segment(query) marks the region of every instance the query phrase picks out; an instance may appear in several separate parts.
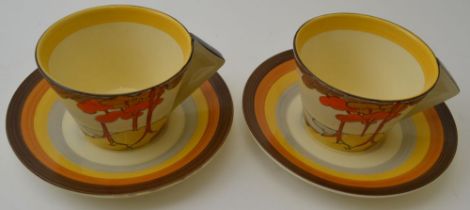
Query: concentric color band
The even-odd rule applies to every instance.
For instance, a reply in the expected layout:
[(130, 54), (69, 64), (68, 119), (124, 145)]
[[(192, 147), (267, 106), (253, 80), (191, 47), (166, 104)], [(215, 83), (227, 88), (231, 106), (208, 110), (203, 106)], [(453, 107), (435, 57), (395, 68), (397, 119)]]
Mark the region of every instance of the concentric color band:
[[(390, 140), (401, 141), (401, 147), (390, 159), (375, 167), (355, 168), (338, 166), (323, 161), (324, 157), (309, 153), (297, 143), (287, 122), (290, 118), (294, 118), (290, 121), (303, 121), (300, 109), (297, 115), (287, 114), (287, 107), (298, 93), (296, 65), (291, 51), (286, 51), (270, 59), (258, 67), (250, 78), (245, 88), (244, 97), (244, 109), (246, 121), (259, 144), (280, 163), (304, 179), (341, 192), (365, 195), (386, 195), (402, 193), (421, 187), (438, 177), (449, 165), (454, 155), (457, 144), (456, 129), (451, 115), (446, 106), (442, 104), (418, 114), (409, 119), (400, 122), (402, 129), (401, 135), (389, 135), (399, 139), (385, 139)], [(318, 134), (307, 131), (312, 139)], [(310, 129), (305, 127), (295, 131)]]
[(172, 153), (163, 153), (159, 161), (147, 162), (130, 167), (104, 167), (92, 162), (88, 162), (74, 153), (63, 143), (63, 133), (52, 132), (56, 129), (60, 129), (65, 111), (58, 101), (58, 97), (47, 84), (36, 70), (24, 81), (15, 94), (10, 104), (7, 116), (7, 131), (11, 146), (21, 161), (34, 173), (47, 181), (60, 187), (83, 193), (106, 195), (133, 193), (156, 189), (182, 179), (203, 165), (217, 150), (223, 142), (231, 126), (233, 110), (230, 94), (220, 75), (216, 75), (198, 89), (182, 107), (185, 114), (193, 127), (190, 135), (186, 134), (181, 135), (180, 139), (171, 149)]

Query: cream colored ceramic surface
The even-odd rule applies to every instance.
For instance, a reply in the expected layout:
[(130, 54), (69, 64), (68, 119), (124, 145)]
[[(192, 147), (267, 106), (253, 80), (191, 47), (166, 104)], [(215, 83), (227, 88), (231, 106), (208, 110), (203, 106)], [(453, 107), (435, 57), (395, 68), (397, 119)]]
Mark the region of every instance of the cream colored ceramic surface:
[(299, 54), (307, 68), (321, 80), (339, 89), (351, 94), (363, 97), (384, 100), (405, 98), (409, 98), (422, 93), (424, 89), (424, 79), (423, 72), (420, 65), (412, 55), (402, 47), (387, 39), (371, 33), (352, 30), (334, 30), (321, 33), (310, 38), (299, 50)]
[(185, 61), (182, 50), (176, 41), (167, 33), (157, 28), (142, 24), (127, 22), (113, 22), (86, 27), (69, 35), (56, 46), (51, 55), (49, 62), (49, 72), (51, 76), (61, 83), (74, 89), (90, 93), (109, 94), (132, 92), (144, 89), (163, 82), (178, 72), (184, 66)]

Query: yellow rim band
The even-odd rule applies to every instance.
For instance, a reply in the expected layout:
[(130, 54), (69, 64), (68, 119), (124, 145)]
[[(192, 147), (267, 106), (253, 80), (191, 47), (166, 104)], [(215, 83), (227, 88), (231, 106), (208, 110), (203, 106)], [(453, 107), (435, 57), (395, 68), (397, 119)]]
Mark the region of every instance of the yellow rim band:
[(189, 32), (176, 20), (168, 15), (158, 11), (142, 7), (122, 5), (111, 5), (105, 6), (95, 7), (79, 11), (69, 15), (61, 19), (48, 28), (39, 40), (36, 51), (36, 57), (39, 67), (47, 74), (48, 71), (49, 59), (56, 46), (64, 39), (71, 34), (79, 30), (90, 26), (113, 22), (130, 22), (143, 24), (157, 28), (169, 34), (181, 47), (183, 54), (185, 63), (189, 60), (192, 49), (191, 38)]

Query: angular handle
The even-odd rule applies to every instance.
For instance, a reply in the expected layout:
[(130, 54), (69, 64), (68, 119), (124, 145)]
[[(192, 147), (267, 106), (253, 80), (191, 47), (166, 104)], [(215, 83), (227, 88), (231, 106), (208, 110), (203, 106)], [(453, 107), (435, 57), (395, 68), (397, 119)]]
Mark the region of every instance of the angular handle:
[(458, 94), (460, 91), (455, 81), (447, 70), (441, 62), (437, 59), (439, 68), (439, 76), (438, 80), (436, 84), (430, 92), (419, 102), (415, 106), (411, 111), (406, 114), (406, 117), (411, 116), (416, 113), (432, 107)]
[(215, 74), (218, 69), (224, 64), (225, 60), (219, 52), (199, 38), (193, 34), (191, 34), (193, 47), (193, 51), (189, 62), (185, 68), (186, 68), (181, 82), (181, 86), (177, 95), (174, 103), (173, 108), (179, 105), (183, 101), (195, 90), (205, 81)]

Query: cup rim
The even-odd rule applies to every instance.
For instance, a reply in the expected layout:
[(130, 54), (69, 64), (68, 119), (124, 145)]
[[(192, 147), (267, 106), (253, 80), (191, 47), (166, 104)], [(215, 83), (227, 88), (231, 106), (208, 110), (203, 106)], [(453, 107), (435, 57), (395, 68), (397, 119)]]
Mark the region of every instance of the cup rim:
[[(158, 10), (146, 7), (133, 5), (123, 4), (111, 4), (109, 5), (105, 5), (86, 8), (69, 14), (63, 17), (56, 21), (45, 30), (37, 41), (35, 51), (35, 61), (39, 71), (44, 78), (54, 86), (58, 86), (68, 92), (72, 92), (75, 94), (91, 97), (103, 97), (105, 98), (121, 96), (130, 96), (138, 94), (142, 92), (149, 91), (153, 88), (161, 85), (166, 84), (176, 79), (181, 76), (185, 72), (186, 68), (191, 60), (193, 55), (194, 49), (194, 40), (191, 33), (187, 29), (182, 23), (175, 18), (168, 14)], [(39, 61), (38, 54), (40, 45), (45, 35), (49, 32), (54, 28), (58, 27), (66, 21), (70, 19), (88, 12), (105, 9), (109, 9), (110, 8), (134, 8), (145, 11), (165, 16), (180, 26), (188, 36), (190, 40), (189, 55), (187, 59), (180, 69), (173, 75), (164, 81), (157, 84), (152, 85), (152, 86), (128, 92), (116, 93), (107, 93), (109, 94), (88, 92), (76, 89), (63, 84), (55, 79), (44, 70)]]
[[(327, 87), (334, 92), (339, 94), (345, 96), (361, 101), (380, 103), (403, 102), (409, 102), (411, 103), (416, 102), (423, 98), (427, 94), (435, 87), (439, 79), (440, 75), (440, 71), (437, 59), (434, 53), (427, 43), (423, 41), (420, 37), (404, 27), (398, 24), (392, 22), (385, 19), (366, 14), (346, 12), (338, 12), (334, 13), (330, 13), (314, 17), (308, 20), (301, 25), (297, 30), (294, 36), (293, 43), (293, 47), (294, 57), (296, 62), (299, 66), (299, 69), (302, 73), (314, 78), (316, 80), (323, 86)], [(419, 94), (412, 96), (395, 99), (379, 99), (357, 95), (353, 94), (327, 83), (318, 77), (310, 71), (308, 69), (301, 59), (298, 52), (298, 48), (296, 45), (296, 41), (302, 28), (303, 28), (311, 22), (331, 17), (336, 17), (338, 16), (344, 16), (361, 17), (375, 20), (381, 22), (381, 23), (390, 25), (402, 32), (406, 35), (414, 39), (422, 44), (425, 48), (433, 57), (434, 65), (436, 68), (437, 73), (435, 78), (431, 85), (426, 89), (420, 92)]]

